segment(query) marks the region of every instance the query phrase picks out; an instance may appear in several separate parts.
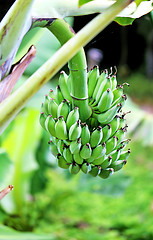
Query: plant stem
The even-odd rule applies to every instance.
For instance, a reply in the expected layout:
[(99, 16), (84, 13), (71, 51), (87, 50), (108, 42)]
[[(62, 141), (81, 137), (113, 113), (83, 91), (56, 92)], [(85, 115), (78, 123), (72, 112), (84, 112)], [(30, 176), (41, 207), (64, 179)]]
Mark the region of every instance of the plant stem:
[(110, 23), (116, 16), (119, 13), (133, 1), (129, 0), (118, 0), (117, 2), (96, 17), (90, 22), (79, 32), (66, 43), (45, 63), (19, 88), (11, 95), (4, 101), (0, 105), (0, 134), (6, 128), (11, 121), (33, 95), (52, 77), (60, 70), (62, 66), (70, 60), (78, 51), (83, 46), (84, 46), (92, 39)]
[[(92, 114), (91, 109), (88, 105), (88, 97), (87, 76), (87, 67), (85, 54), (83, 48), (81, 48), (81, 50), (70, 60), (68, 64), (70, 72), (71, 80), (71, 92), (73, 107), (78, 106), (79, 108), (80, 118), (82, 122), (83, 122), (89, 118), (91, 114)], [(48, 28), (56, 37), (62, 45), (63, 45), (76, 34), (68, 23), (62, 19), (55, 19)]]

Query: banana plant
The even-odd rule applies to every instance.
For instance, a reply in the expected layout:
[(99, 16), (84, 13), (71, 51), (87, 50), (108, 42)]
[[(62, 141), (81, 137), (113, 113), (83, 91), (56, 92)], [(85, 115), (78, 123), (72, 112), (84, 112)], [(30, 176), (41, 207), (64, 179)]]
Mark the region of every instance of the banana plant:
[[(147, 13), (153, 9), (151, 1), (135, 1), (128, 0), (106, 1), (105, 4), (98, 0), (94, 1), (64, 1), (47, 1), (43, 2), (38, 0), (30, 1), (17, 0), (13, 5), (2, 21), (0, 28), (1, 49), (0, 56), (0, 73), (1, 79), (0, 86), (1, 90), (0, 119), (0, 132), (2, 133), (15, 116), (24, 106), (27, 102), (50, 78), (54, 76), (65, 63), (69, 62), (70, 76), (66, 76), (63, 71), (59, 79), (61, 92), (57, 90), (61, 98), (54, 101), (54, 96), (50, 94), (50, 99), (45, 98), (47, 102), (42, 107), (42, 112), (40, 118), (41, 125), (49, 132), (55, 129), (51, 126), (55, 125), (56, 136), (59, 136), (59, 141), (55, 143), (54, 133), (51, 133), (52, 136), (50, 146), (58, 149), (57, 156), (59, 166), (63, 168), (70, 168), (70, 172), (76, 174), (80, 169), (85, 173), (89, 172), (93, 177), (98, 175), (102, 178), (108, 178), (114, 171), (118, 171), (126, 163), (126, 159), (120, 160), (116, 167), (115, 160), (119, 158), (117, 154), (128, 142), (128, 140), (123, 142), (124, 133), (126, 129), (117, 119), (124, 120), (122, 116), (115, 117), (122, 106), (120, 102), (121, 99), (123, 104), (126, 99), (125, 95), (118, 95), (119, 89), (116, 88), (116, 76), (104, 71), (99, 77), (99, 69), (96, 67), (87, 74), (87, 69), (86, 60), (83, 47), (110, 23), (114, 20), (124, 24), (131, 23), (133, 19)], [(38, 26), (48, 28), (57, 38), (63, 46), (44, 64), (19, 88), (10, 95), (11, 92), (17, 80), (35, 56), (36, 50), (33, 45), (26, 54), (17, 63), (13, 64), (17, 51), (24, 36), (30, 29)], [(102, 12), (82, 29), (79, 33), (75, 34), (68, 24), (62, 18), (69, 16), (74, 16), (94, 13), (96, 12)], [(123, 128), (120, 135), (119, 133), (120, 141), (117, 145), (117, 139), (114, 135), (119, 128)], [(65, 120), (63, 115), (66, 113), (73, 115), (74, 122), (72, 125), (72, 118), (69, 116), (70, 122)], [(85, 134), (86, 143), (81, 148), (81, 134)], [(75, 159), (75, 165), (64, 160), (71, 158), (71, 153)], [(112, 90), (117, 92), (115, 101), (113, 102)], [(108, 80), (105, 87), (101, 86), (102, 80)], [(114, 121), (112, 125), (114, 133), (110, 131), (109, 123)], [(100, 79), (97, 88), (93, 81)], [(57, 110), (57, 116), (53, 116), (53, 109)], [(109, 156), (110, 153), (116, 154), (114, 158)], [(47, 111), (50, 104), (51, 114)], [(91, 118), (87, 125), (83, 122), (88, 121), (89, 117)], [(65, 149), (62, 149), (62, 140), (64, 143)], [(101, 159), (97, 166), (97, 158)], [(105, 99), (105, 109), (102, 108)], [(107, 129), (102, 132), (102, 127)], [(66, 132), (68, 126), (70, 132)], [(99, 86), (102, 92), (98, 91)], [(69, 139), (71, 142), (71, 147), (69, 144)], [(110, 85), (110, 77), (112, 86)], [(47, 104), (47, 108), (43, 107)], [(91, 135), (89, 139), (87, 135)], [(70, 80), (70, 85), (67, 84)], [(93, 163), (91, 168), (91, 162)]]
[[(0, 61), (1, 67), (0, 65), (1, 86), (3, 93), (3, 98), (1, 101), (5, 98), (5, 90), (6, 92), (6, 97), (9, 95), (14, 85), (34, 56), (35, 54), (35, 50), (33, 46), (32, 51), (28, 56), (29, 60), (24, 65), (24, 56), (19, 63), (19, 64), (23, 63), (24, 66), (18, 67), (18, 63), (12, 66), (13, 61), (20, 44), (23, 37), (30, 28), (38, 26), (42, 26), (45, 27), (50, 25), (57, 18), (63, 18), (67, 16), (73, 16), (89, 14), (96, 12), (103, 12), (99, 16), (86, 26), (67, 43), (47, 62), (33, 75), (30, 78), (21, 88), (17, 90), (9, 97), (1, 103), (0, 110), (0, 131), (2, 132), (10, 122), (22, 108), (25, 104), (38, 90), (45, 83), (71, 58), (75, 55), (80, 48), (86, 44), (95, 36), (107, 26), (110, 22), (116, 18), (116, 16), (121, 17), (135, 18), (147, 13), (152, 10), (152, 1), (136, 1), (134, 2), (130, 0), (126, 1), (105, 1), (105, 5), (102, 1), (73, 1), (52, 1), (51, 5), (49, 0), (44, 2), (36, 0), (35, 1), (29, 0), (30, 1), (17, 0), (13, 5), (2, 21), (0, 28), (0, 40), (1, 44)], [(51, 68), (51, 63), (55, 63)], [(10, 91), (8, 89), (11, 84)], [(5, 83), (7, 87), (5, 89)]]

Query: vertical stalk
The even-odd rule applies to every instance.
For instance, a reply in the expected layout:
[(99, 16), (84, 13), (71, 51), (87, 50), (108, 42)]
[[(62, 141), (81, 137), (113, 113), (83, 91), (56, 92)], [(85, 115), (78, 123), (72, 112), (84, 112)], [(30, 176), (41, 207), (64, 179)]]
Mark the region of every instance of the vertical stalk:
[[(88, 105), (88, 97), (87, 76), (87, 67), (85, 54), (83, 48), (81, 48), (77, 54), (68, 62), (68, 66), (70, 71), (71, 81), (71, 92), (73, 107), (78, 106), (79, 108), (80, 117), (81, 121), (85, 121), (86, 120), (90, 117), (91, 113), (91, 109)], [(70, 38), (72, 38), (75, 34), (71, 27), (65, 20), (61, 19), (55, 19), (48, 28), (56, 37), (63, 46)]]

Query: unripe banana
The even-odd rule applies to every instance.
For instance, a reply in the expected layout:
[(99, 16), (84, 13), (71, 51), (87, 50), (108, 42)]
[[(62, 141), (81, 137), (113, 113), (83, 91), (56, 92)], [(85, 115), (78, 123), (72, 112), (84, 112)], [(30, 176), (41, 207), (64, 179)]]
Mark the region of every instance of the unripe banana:
[(56, 157), (59, 152), (58, 151), (56, 145), (52, 142), (54, 141), (49, 141), (49, 147), (52, 154)]
[(56, 100), (58, 104), (59, 105), (64, 99), (64, 98), (61, 91), (59, 84), (56, 88)]
[(101, 141), (103, 136), (102, 127), (100, 126), (98, 126), (97, 129), (94, 130), (91, 134), (90, 140), (90, 144), (92, 148), (96, 147)]
[(90, 175), (94, 177), (98, 176), (99, 175), (101, 171), (101, 167), (99, 166), (93, 166), (89, 172)]
[(69, 112), (66, 123), (67, 129), (69, 130), (71, 126), (79, 120), (79, 109), (80, 108), (76, 107), (71, 111)]
[(72, 163), (73, 161), (73, 157), (71, 153), (69, 148), (68, 147), (64, 147), (63, 154), (63, 156), (68, 163)]
[(44, 106), (44, 103), (42, 103), (40, 108), (40, 112), (41, 112), (45, 113), (46, 116), (47, 114), (48, 115), (48, 113), (46, 114), (46, 113)]
[(121, 153), (119, 159), (120, 160), (127, 160), (127, 159), (129, 156), (131, 152), (131, 150), (129, 148), (128, 150)]
[(44, 112), (47, 116), (49, 114), (48, 109), (48, 105), (49, 101), (48, 94), (46, 94), (45, 97), (43, 105), (44, 110), (45, 110)]
[(104, 160), (101, 164), (100, 163), (101, 169), (105, 169), (109, 167), (112, 161), (112, 157), (110, 156), (109, 156), (105, 159)]
[(65, 157), (61, 156), (61, 154), (58, 154), (57, 156), (57, 160), (58, 166), (64, 169), (68, 169), (70, 164), (68, 163), (67, 162), (64, 158)]
[(64, 144), (62, 140), (58, 140), (57, 144), (56, 144), (58, 152), (62, 155), (63, 155), (64, 148)]
[(121, 103), (122, 107), (124, 106), (127, 99), (126, 93), (125, 95), (124, 93), (121, 97), (120, 101), (119, 102)]
[(123, 166), (128, 162), (125, 160), (119, 160), (115, 162), (110, 165), (110, 167), (114, 169), (114, 172), (118, 171), (123, 168)]
[(98, 158), (99, 158), (105, 155), (106, 151), (106, 147), (105, 143), (98, 145), (94, 148), (92, 149), (92, 153), (91, 158), (95, 159)]
[(80, 170), (80, 166), (78, 164), (74, 163), (75, 164), (71, 164), (69, 168), (70, 173), (73, 174), (77, 174)]
[(120, 108), (121, 106), (121, 104), (118, 104), (116, 105), (105, 112), (97, 115), (97, 120), (103, 125), (110, 123), (113, 119)]
[(47, 119), (46, 117), (45, 125), (46, 129), (50, 134), (52, 136), (56, 137), (55, 128), (55, 121), (52, 116), (53, 115), (48, 115)]
[(41, 112), (39, 116), (39, 120), (40, 124), (42, 127), (43, 128), (46, 130), (45, 124), (46, 118), (47, 117), (44, 112)]
[[(97, 83), (93, 93), (92, 98), (95, 100), (99, 90), (102, 85), (102, 84), (105, 85), (105, 83), (103, 84), (103, 81), (107, 81), (106, 76), (107, 78), (108, 74), (107, 70), (104, 70), (99, 77), (97, 81)], [(101, 89), (99, 93), (103, 92), (102, 91)]]
[[(112, 85), (112, 83), (110, 77), (109, 76), (105, 79), (107, 80), (104, 80), (100, 87), (96, 96), (96, 101), (97, 105), (98, 103), (102, 97), (102, 96), (107, 89), (111, 89)], [(113, 93), (111, 94), (112, 98), (112, 102), (113, 100)], [(102, 99), (101, 101), (101, 105), (100, 105), (102, 109)], [(104, 98), (104, 101), (106, 101), (106, 98)]]
[(91, 147), (89, 143), (85, 144), (87, 145), (83, 145), (80, 151), (80, 156), (84, 159), (90, 158), (92, 153), (92, 151)]
[(52, 89), (50, 89), (48, 96), (49, 98), (53, 98), (55, 101), (56, 98), (54, 93)]
[(124, 86), (120, 85), (113, 91), (114, 98), (113, 96), (113, 101), (112, 106), (113, 106), (119, 103), (123, 94), (123, 87)]
[(77, 122), (76, 122), (70, 127), (69, 132), (69, 140), (75, 140), (79, 138), (81, 134), (81, 123), (79, 119)]
[(112, 132), (111, 130), (111, 134), (110, 137), (111, 137), (115, 134), (119, 127), (120, 122), (120, 118), (117, 114), (111, 122), (110, 121)]
[(71, 74), (70, 73), (67, 79), (67, 85), (69, 92), (70, 94), (71, 92), (71, 80), (72, 82), (71, 78)]
[(118, 144), (122, 141), (124, 140), (125, 136), (126, 129), (122, 128), (121, 129), (117, 129), (119, 130), (115, 133), (115, 137), (116, 136), (118, 140)]
[(113, 168), (109, 168), (105, 169), (102, 169), (99, 175), (98, 176), (104, 179), (109, 178), (114, 172)]
[(91, 165), (88, 163), (83, 163), (81, 167), (82, 172), (86, 173), (85, 174), (89, 173), (90, 170), (91, 172)]
[(82, 164), (84, 160), (80, 155), (80, 152), (79, 152), (75, 154), (73, 154), (74, 161), (78, 164)]
[(119, 150), (121, 149), (116, 149), (118, 150), (115, 150), (112, 152), (110, 154), (112, 158), (112, 163), (118, 160), (120, 156), (121, 151)]
[(95, 87), (97, 83), (97, 79), (99, 78), (99, 68), (98, 66), (94, 66), (94, 68), (89, 71), (88, 76), (88, 94), (89, 98), (92, 97)]
[(64, 120), (63, 116), (60, 116), (57, 121), (55, 125), (55, 129), (56, 137), (62, 140), (68, 139), (67, 131), (66, 126), (66, 124)]
[(64, 99), (60, 104), (58, 107), (57, 112), (57, 117), (62, 116), (63, 116), (63, 117), (66, 122), (67, 117), (69, 113), (70, 107), (70, 102), (68, 100)]
[(103, 160), (104, 162), (105, 156), (104, 154), (103, 156), (98, 158), (93, 161), (92, 162), (93, 165), (98, 165), (98, 167), (101, 163), (102, 165)]
[(132, 139), (126, 139), (124, 140), (117, 145), (117, 149), (119, 149), (123, 150), (131, 140)]
[(59, 81), (60, 88), (62, 93), (63, 97), (71, 102), (72, 100), (72, 98), (71, 98), (69, 90), (68, 91), (67, 80), (68, 76), (67, 75), (63, 70), (60, 74)]
[(88, 143), (89, 143), (90, 139), (90, 131), (87, 124), (85, 123), (86, 124), (82, 124), (81, 137), (81, 141), (82, 145), (84, 145)]
[(50, 116), (51, 114), (53, 118), (57, 118), (57, 112), (58, 106), (56, 102), (55, 102), (53, 98), (50, 98), (48, 104), (48, 113)]
[(116, 89), (117, 85), (116, 74), (115, 74), (111, 77), (112, 85), (112, 91)]
[(103, 112), (109, 109), (111, 106), (113, 99), (113, 94), (110, 88), (108, 88), (102, 95), (98, 103), (98, 106), (97, 106), (100, 112)]
[(101, 142), (104, 142), (108, 140), (111, 135), (112, 130), (111, 125), (112, 124), (107, 124), (106, 126), (102, 128), (103, 133), (103, 137)]
[(70, 145), (70, 150), (72, 154), (76, 154), (79, 153), (81, 146), (81, 138), (78, 138), (78, 139), (71, 142)]
[(110, 154), (115, 148), (117, 145), (117, 138), (118, 137), (114, 136), (107, 141), (106, 142), (106, 155)]

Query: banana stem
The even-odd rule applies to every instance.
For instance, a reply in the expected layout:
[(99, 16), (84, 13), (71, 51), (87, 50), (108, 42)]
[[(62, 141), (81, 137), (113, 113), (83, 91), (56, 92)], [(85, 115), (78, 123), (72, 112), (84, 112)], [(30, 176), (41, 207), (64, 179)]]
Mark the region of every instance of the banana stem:
[(132, 2), (132, 0), (118, 0), (117, 2), (107, 9), (101, 14), (100, 14), (90, 22), (79, 32), (66, 43), (45, 63), (19, 88), (11, 95), (0, 104), (0, 135), (15, 117), (17, 114), (34, 94), (61, 69), (61, 67), (65, 64), (79, 51), (82, 46), (84, 46), (106, 27), (116, 16), (118, 14)]
[[(71, 92), (73, 107), (79, 107), (80, 118), (82, 122), (83, 122), (89, 118), (91, 114), (92, 114), (91, 109), (88, 105), (88, 97), (87, 76), (87, 67), (85, 54), (83, 48), (81, 48), (77, 54), (69, 61), (68, 66), (70, 71), (71, 81)], [(71, 27), (65, 20), (61, 19), (55, 19), (48, 28), (56, 37), (63, 46), (70, 38), (72, 38), (75, 34)]]

